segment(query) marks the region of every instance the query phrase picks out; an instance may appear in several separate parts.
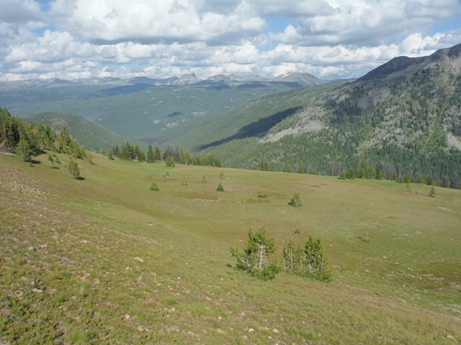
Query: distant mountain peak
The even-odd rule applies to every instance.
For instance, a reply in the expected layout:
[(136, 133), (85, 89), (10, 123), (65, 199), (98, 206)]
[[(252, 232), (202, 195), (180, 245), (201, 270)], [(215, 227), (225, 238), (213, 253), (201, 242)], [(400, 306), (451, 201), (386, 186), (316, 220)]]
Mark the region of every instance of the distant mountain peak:
[(312, 75), (307, 73), (294, 72), (290, 72), (282, 75), (277, 76), (271, 80), (275, 81), (300, 83), (298, 84), (305, 86), (314, 85), (318, 85), (322, 84), (322, 81), (316, 77)]
[(195, 74), (196, 73), (192, 73), (188, 74), (185, 74), (175, 80), (173, 84), (178, 85), (184, 85), (195, 84), (201, 81)]

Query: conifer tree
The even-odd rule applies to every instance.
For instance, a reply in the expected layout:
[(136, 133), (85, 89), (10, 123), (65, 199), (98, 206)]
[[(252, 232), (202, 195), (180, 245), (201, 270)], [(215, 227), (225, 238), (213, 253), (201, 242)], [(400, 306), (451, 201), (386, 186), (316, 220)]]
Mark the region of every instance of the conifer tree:
[(166, 166), (171, 167), (175, 167), (175, 163), (173, 158), (172, 156), (168, 156), (165, 161)]
[(153, 163), (155, 160), (155, 155), (152, 145), (150, 144), (147, 151), (147, 155), (146, 159), (147, 163)]
[(155, 152), (155, 156), (154, 154), (155, 160), (156, 161), (162, 161), (162, 154), (160, 148), (157, 146), (156, 145)]
[(275, 276), (279, 271), (279, 267), (272, 262), (269, 258), (269, 255), (274, 253), (276, 249), (275, 246), (275, 239), (266, 237), (266, 229), (263, 227), (254, 233), (250, 228), (248, 235), (248, 241), (246, 247), (242, 253), (236, 248), (230, 248), (231, 255), (237, 259), (237, 268), (246, 271), (255, 276), (261, 279), (266, 280), (275, 278)]
[(270, 169), (268, 161), (265, 159), (264, 158), (261, 162), (261, 168), (259, 168), (263, 171), (270, 171)]
[(50, 168), (53, 168), (54, 160), (52, 155), (50, 154), (48, 154), (48, 156), (47, 160), (49, 163)]
[(16, 147), (16, 153), (20, 159), (24, 161), (25, 162), (30, 162), (33, 152), (29, 144), (29, 142), (24, 139), (20, 139)]

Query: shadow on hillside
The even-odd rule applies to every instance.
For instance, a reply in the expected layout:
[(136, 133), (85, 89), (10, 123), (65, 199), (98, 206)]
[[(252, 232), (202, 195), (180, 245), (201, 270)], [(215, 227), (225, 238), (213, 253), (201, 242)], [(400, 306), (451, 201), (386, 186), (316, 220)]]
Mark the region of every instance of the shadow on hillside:
[(217, 146), (222, 145), (231, 141), (238, 139), (243, 139), (251, 137), (263, 137), (267, 132), (271, 128), (286, 118), (292, 115), (303, 107), (294, 107), (283, 111), (279, 112), (266, 118), (261, 119), (247, 125), (243, 127), (235, 134), (229, 137), (216, 141), (196, 147), (195, 149), (200, 151), (213, 146)]

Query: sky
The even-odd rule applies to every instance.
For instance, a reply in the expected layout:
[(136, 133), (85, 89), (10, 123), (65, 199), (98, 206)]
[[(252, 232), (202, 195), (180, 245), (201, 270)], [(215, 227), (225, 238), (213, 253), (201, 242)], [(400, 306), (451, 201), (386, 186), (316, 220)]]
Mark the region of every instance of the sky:
[(290, 72), (308, 73), (323, 79), (342, 79), (357, 78), (397, 56), (415, 57), (429, 55), (438, 49), (450, 47), (461, 43), (461, 0), (209, 0), (0, 0), (0, 81), (59, 78), (67, 80), (109, 77), (128, 78), (139, 76), (163, 78), (193, 73), (203, 80), (216, 74), (251, 73), (270, 78)]

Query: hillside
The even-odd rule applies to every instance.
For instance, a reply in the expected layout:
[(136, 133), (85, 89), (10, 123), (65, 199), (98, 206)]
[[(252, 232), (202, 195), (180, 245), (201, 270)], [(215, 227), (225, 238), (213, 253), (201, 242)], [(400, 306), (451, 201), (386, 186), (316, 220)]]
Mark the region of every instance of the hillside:
[[(395, 173), (399, 177), (409, 171), (415, 181), (422, 174), (431, 175), (440, 185), (457, 188), (460, 184), (461, 154), (461, 44), (454, 47), (438, 51), (429, 57), (412, 59), (404, 57), (396, 58), (354, 82), (313, 86), (303, 90), (295, 90), (267, 97), (250, 103), (238, 109), (195, 123), (195, 130), (176, 140), (192, 146), (197, 150), (207, 149), (211, 153), (220, 157), (226, 166), (258, 169), (263, 158), (267, 160), (272, 170), (281, 170), (306, 172), (311, 170), (324, 174), (337, 175), (352, 164), (358, 164), (362, 155), (389, 178)], [(199, 130), (202, 126), (211, 136), (204, 137)]]
[(107, 150), (112, 148), (128, 140), (127, 138), (118, 135), (104, 127), (78, 116), (68, 114), (50, 113), (39, 113), (22, 119), (26, 122), (31, 122), (35, 124), (41, 123), (45, 124), (49, 124), (54, 131), (59, 131), (62, 126), (66, 126), (73, 138), (90, 150), (98, 152), (102, 149)]
[[(219, 343), (340, 344), (453, 344), (461, 339), (461, 313), (459, 302), (461, 283), (459, 256), (461, 204), (461, 191), (436, 188), (436, 198), (427, 197), (430, 186), (412, 185), (412, 194), (402, 185), (384, 181), (369, 180), (343, 181), (330, 177), (187, 166), (167, 167), (162, 163), (146, 164), (114, 160), (95, 154), (92, 163), (78, 159), (82, 180), (74, 180), (67, 175), (68, 156), (58, 154), (61, 163), (51, 170), (46, 161), (47, 155), (36, 156), (32, 168), (14, 158), (0, 155), (0, 249), (0, 296), (1, 304), (0, 341), (4, 344), (47, 344), (51, 343), (84, 344), (137, 343), (173, 344)], [(324, 239), (334, 278), (330, 284), (281, 273), (274, 280), (265, 282), (235, 269), (235, 259), (230, 256), (229, 247), (243, 248), (249, 229), (258, 229), (264, 225), (278, 247), (275, 258), (281, 258), (281, 249), (291, 238), (303, 243), (310, 232)], [(286, 204), (293, 192), (300, 193), (304, 206), (295, 208)], [(161, 190), (155, 193), (148, 188), (155, 181)], [(215, 191), (220, 181), (226, 192)], [(268, 195), (264, 200), (256, 196), (261, 192)]]

